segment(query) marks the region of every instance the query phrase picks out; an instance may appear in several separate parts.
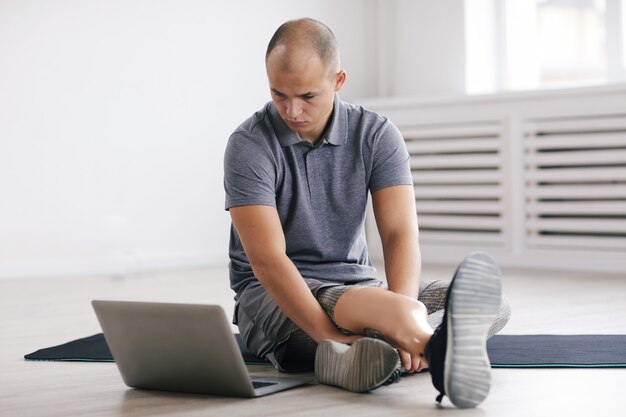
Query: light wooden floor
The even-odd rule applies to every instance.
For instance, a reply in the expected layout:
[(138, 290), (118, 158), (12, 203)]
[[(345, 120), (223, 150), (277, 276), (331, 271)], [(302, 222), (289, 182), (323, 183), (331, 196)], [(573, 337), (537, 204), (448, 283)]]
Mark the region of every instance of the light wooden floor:
[[(89, 301), (96, 298), (221, 304), (229, 313), (234, 305), (228, 285), (226, 268), (204, 269), (153, 273), (122, 279), (95, 277), (36, 280), (0, 281), (0, 416), (320, 416), (446, 416), (450, 415), (485, 416), (615, 416), (626, 416), (626, 400), (623, 392), (626, 385), (626, 369), (494, 369), (492, 390), (488, 399), (477, 409), (463, 411), (454, 409), (446, 399), (440, 408), (434, 402), (436, 394), (428, 374), (411, 375), (398, 383), (367, 394), (355, 394), (322, 385), (308, 386), (252, 400), (140, 391), (126, 388), (113, 363), (24, 362), (23, 355), (37, 349), (100, 332)], [(626, 275), (573, 274), (524, 271), (505, 271), (504, 289), (513, 303), (513, 318), (503, 333), (512, 334), (535, 333), (626, 333)], [(424, 279), (448, 279), (453, 268), (425, 267)], [(266, 366), (249, 367), (253, 373), (276, 372)]]

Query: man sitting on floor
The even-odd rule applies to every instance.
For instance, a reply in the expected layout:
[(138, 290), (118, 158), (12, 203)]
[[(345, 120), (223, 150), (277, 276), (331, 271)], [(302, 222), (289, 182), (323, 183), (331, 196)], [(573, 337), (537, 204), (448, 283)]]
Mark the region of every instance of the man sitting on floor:
[[(358, 392), (369, 391), (391, 380), (401, 364), (408, 373), (429, 367), (435, 387), (458, 407), (474, 407), (486, 398), (490, 385), (490, 367), (486, 352), (486, 338), (503, 328), (510, 316), (508, 303), (502, 302), (500, 272), (489, 255), (474, 252), (461, 263), (451, 283), (440, 281), (420, 282), (421, 263), (414, 193), (407, 149), (397, 128), (387, 119), (361, 107), (345, 103), (337, 95), (346, 81), (346, 72), (341, 68), (337, 43), (331, 29), (313, 19), (301, 19), (282, 24), (267, 45), (266, 67), (272, 101), (238, 127), (229, 140), (225, 155), (226, 208), (232, 217), (230, 248), (230, 281), (236, 294), (235, 321), (248, 348), (259, 357), (267, 358), (277, 369), (287, 372), (314, 369), (319, 382)], [(367, 252), (364, 224), (368, 194), (371, 194), (375, 217), (382, 241), (387, 284), (378, 279)]]

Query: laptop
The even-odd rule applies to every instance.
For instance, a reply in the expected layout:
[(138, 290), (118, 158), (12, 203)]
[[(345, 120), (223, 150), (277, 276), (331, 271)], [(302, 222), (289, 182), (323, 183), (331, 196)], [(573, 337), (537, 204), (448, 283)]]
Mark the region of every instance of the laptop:
[(257, 397), (299, 386), (312, 382), (312, 378), (276, 376), (250, 376), (223, 308), (218, 305), (206, 305), (95, 300), (92, 304), (111, 352), (126, 385), (132, 388), (240, 397)]

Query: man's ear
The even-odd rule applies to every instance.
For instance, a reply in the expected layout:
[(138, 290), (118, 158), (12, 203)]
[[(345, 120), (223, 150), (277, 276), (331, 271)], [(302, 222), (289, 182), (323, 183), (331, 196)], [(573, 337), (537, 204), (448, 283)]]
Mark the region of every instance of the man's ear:
[(336, 76), (335, 85), (335, 92), (339, 92), (343, 86), (345, 82), (347, 77), (347, 72), (346, 74), (345, 70), (341, 69), (337, 74)]

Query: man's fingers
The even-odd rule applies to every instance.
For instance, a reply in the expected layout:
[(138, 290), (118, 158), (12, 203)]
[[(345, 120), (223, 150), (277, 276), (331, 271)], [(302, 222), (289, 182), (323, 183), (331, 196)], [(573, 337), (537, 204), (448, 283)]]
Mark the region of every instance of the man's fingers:
[(399, 353), (402, 365), (403, 366), (405, 370), (410, 371), (412, 364), (412, 359), (410, 354), (409, 353), (399, 349)]
[(416, 358), (416, 372), (421, 372), (425, 367), (425, 363), (420, 357)]

